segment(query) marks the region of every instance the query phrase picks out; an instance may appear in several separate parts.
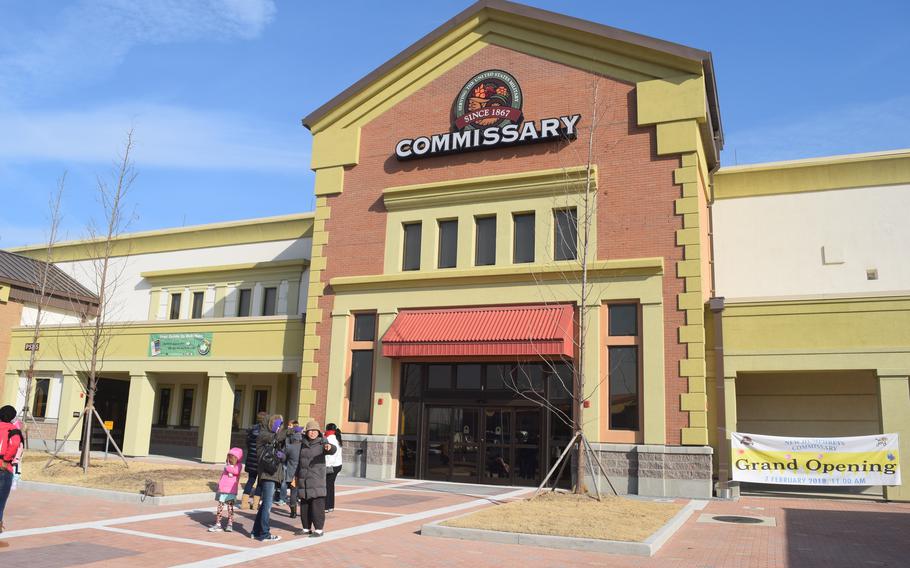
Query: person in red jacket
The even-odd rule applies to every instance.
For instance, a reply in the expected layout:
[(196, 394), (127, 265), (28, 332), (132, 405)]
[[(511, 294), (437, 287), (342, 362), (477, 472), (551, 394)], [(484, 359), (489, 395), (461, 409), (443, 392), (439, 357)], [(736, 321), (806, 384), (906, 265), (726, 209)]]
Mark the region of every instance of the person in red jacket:
[(12, 423), (17, 413), (14, 407), (7, 405), (0, 408), (0, 533), (3, 533), (3, 514), (12, 485), (14, 474), (13, 464), (22, 441), (22, 434)]

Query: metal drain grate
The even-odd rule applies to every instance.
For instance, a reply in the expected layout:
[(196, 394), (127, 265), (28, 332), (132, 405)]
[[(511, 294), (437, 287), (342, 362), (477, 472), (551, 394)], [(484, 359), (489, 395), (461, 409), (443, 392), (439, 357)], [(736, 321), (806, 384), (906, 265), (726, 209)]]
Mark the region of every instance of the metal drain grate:
[(765, 522), (760, 518), (741, 516), (723, 515), (712, 516), (715, 521), (727, 523), (750, 524), (759, 524)]
[(754, 526), (776, 526), (776, 521), (774, 517), (735, 515), (727, 515), (701, 514), (696, 522), (703, 523), (736, 524)]

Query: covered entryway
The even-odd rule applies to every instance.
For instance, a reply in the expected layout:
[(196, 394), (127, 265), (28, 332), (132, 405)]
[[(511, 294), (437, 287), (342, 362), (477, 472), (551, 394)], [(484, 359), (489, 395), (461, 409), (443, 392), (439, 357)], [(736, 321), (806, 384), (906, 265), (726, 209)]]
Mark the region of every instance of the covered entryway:
[[(741, 432), (779, 436), (810, 437), (835, 437), (872, 435), (882, 433), (877, 375), (872, 371), (804, 371), (800, 372), (767, 372), (739, 373), (736, 378), (736, 430)], [(742, 491), (854, 494), (881, 495), (881, 486), (853, 487), (815, 487), (742, 483)]]
[(527, 485), (539, 482), (542, 445), (541, 436), (545, 419), (544, 412), (541, 408), (516, 408), (489, 406), (463, 407), (441, 406), (427, 406), (425, 414), (424, 479), (490, 484)]
[[(124, 436), (129, 398), (130, 386), (129, 380), (112, 378), (99, 378), (97, 382), (97, 389), (95, 395), (95, 407), (102, 420), (106, 422), (113, 422), (111, 433), (112, 437), (119, 447), (123, 447)], [(106, 435), (96, 420), (92, 425), (91, 446), (92, 450), (105, 450)]]

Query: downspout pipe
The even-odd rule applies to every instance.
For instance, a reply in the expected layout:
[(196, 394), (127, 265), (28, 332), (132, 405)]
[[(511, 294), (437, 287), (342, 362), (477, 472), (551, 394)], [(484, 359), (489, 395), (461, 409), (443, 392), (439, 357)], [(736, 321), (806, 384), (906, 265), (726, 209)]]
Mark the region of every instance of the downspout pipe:
[(714, 336), (715, 379), (717, 418), (718, 472), (718, 479), (715, 493), (717, 497), (726, 498), (735, 498), (738, 494), (738, 483), (730, 480), (731, 466), (731, 446), (726, 425), (726, 397), (724, 359), (723, 313), (725, 305), (725, 297), (712, 297), (709, 301), (709, 308), (712, 313)]

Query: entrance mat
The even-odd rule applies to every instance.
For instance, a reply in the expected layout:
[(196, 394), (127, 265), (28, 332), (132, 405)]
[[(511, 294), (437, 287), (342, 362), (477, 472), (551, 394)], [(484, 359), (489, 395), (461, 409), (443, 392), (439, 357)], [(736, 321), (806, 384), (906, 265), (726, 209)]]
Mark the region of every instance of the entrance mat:
[(404, 486), (397, 488), (399, 490), (413, 490), (434, 491), (457, 494), (468, 495), (473, 495), (494, 496), (515, 491), (516, 487), (507, 486), (497, 487), (459, 483), (433, 482), (428, 482)]
[(438, 497), (421, 495), (393, 494), (395, 495), (388, 495), (372, 498), (349, 502), (349, 504), (384, 507), (401, 507), (437, 499)]
[(140, 552), (101, 545), (95, 542), (70, 542), (62, 544), (26, 548), (4, 552), (2, 556), (3, 564), (7, 566), (27, 566), (31, 568), (53, 568), (75, 566), (123, 558), (140, 554)]

